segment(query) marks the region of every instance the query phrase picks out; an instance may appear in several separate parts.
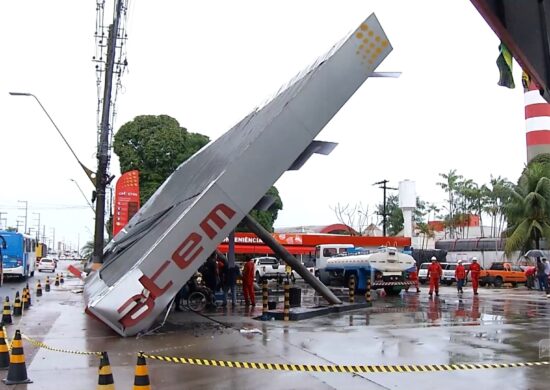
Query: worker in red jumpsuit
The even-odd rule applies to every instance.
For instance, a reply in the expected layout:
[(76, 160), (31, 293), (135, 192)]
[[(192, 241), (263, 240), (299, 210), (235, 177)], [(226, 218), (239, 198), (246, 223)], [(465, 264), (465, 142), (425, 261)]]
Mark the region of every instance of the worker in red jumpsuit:
[(430, 282), (429, 292), (429, 296), (432, 297), (434, 289), (437, 297), (439, 294), (439, 284), (441, 277), (442, 273), (442, 269), (435, 256), (431, 258), (431, 263), (428, 269), (427, 274), (427, 278), (429, 278)]
[[(420, 293), (419, 285), (418, 272), (416, 266), (415, 264), (415, 266), (411, 272), (409, 272), (408, 277), (410, 281), (414, 282), (414, 284), (416, 288), (416, 292), (419, 293)], [(408, 292), (409, 286), (407, 286), (405, 290)]]
[(479, 264), (477, 262), (477, 258), (473, 256), (472, 260), (472, 264), (471, 262), (468, 273), (471, 273), (472, 285), (474, 295), (478, 295), (478, 291), (477, 293), (479, 283), (479, 279), (481, 268)]
[(255, 306), (254, 278), (255, 276), (255, 266), (253, 261), (249, 258), (244, 266), (242, 278), (242, 285), (244, 298), (246, 307), (250, 305)]
[(462, 261), (460, 260), (459, 260), (456, 267), (455, 272), (455, 277), (457, 284), (457, 290), (459, 294), (463, 294), (463, 287), (465, 283), (466, 273), (465, 267), (462, 265)]

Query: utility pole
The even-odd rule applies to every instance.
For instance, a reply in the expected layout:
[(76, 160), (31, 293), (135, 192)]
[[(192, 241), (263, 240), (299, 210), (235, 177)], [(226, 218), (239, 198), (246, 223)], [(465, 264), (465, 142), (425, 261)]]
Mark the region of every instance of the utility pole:
[(37, 212), (33, 212), (33, 215), (37, 215), (37, 221), (36, 238), (38, 242), (40, 238), (40, 218), (41, 214)]
[(108, 176), (107, 171), (109, 163), (109, 147), (110, 113), (113, 73), (115, 61), (116, 42), (119, 29), (120, 14), (122, 7), (122, 0), (117, 0), (113, 23), (109, 27), (107, 54), (106, 62), (102, 117), (101, 124), (100, 140), (98, 147), (98, 168), (96, 178), (96, 208), (94, 244), (93, 262), (97, 270), (103, 262), (103, 257), (105, 221), (105, 193), (106, 187), (112, 179)]
[(380, 185), (382, 186), (378, 187), (383, 189), (383, 210), (382, 214), (383, 220), (383, 236), (386, 237), (387, 215), (388, 215), (387, 210), (387, 190), (398, 190), (398, 188), (389, 187), (386, 185), (390, 182), (389, 181), (385, 179), (383, 180), (375, 183), (372, 185)]
[(56, 243), (55, 242), (55, 229), (54, 227), (50, 228), (52, 229), (52, 251), (58, 252), (57, 251), (55, 247)]
[(25, 208), (24, 225), (24, 232), (26, 235), (27, 231), (27, 226), (28, 208), (28, 201), (21, 201), (19, 200), (16, 202), (20, 203), (24, 203), (25, 205), (24, 210)]

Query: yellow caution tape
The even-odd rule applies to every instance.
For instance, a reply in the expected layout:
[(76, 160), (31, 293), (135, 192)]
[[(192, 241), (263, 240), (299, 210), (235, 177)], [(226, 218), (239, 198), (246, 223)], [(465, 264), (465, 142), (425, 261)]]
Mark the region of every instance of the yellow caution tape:
[[(178, 357), (174, 357), (141, 353), (146, 358), (153, 359), (178, 364), (184, 364), (204, 366), (281, 371), (317, 372), (330, 373), (410, 373), (486, 369), (507, 368), (530, 367), (546, 366), (550, 365), (550, 361), (523, 362), (509, 363), (474, 363), (407, 365), (346, 365), (326, 364), (322, 365), (308, 364), (293, 364), (252, 362), (230, 361), (207, 359)], [(37, 347), (53, 351), (58, 352), (82, 355), (96, 355), (101, 356), (103, 352), (78, 351), (56, 348), (49, 346), (44, 343), (22, 334), (22, 337)]]
[(49, 346), (44, 343), (37, 340), (31, 338), (23, 334), (22, 333), (22, 338), (23, 338), (28, 341), (36, 347), (45, 349), (57, 352), (73, 354), (82, 355), (96, 355), (101, 356), (103, 352), (81, 351), (70, 350), (64, 349), (56, 348)]
[(473, 363), (451, 364), (411, 365), (324, 365), (302, 364), (269, 363), (251, 362), (229, 361), (206, 359), (162, 356), (154, 355), (150, 355), (143, 353), (144, 358), (153, 359), (172, 363), (181, 364), (237, 368), (266, 370), (283, 371), (317, 372), (332, 373), (396, 373), (429, 372), (484, 369), (528, 367), (550, 365), (548, 361), (510, 363)]

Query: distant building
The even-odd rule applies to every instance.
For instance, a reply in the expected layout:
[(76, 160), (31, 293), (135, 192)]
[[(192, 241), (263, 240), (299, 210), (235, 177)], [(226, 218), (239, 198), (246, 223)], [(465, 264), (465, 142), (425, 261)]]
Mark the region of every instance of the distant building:
[(312, 233), (323, 234), (331, 234), (354, 235), (358, 235), (357, 231), (351, 227), (345, 224), (337, 223), (338, 224), (324, 225), (314, 225), (291, 227), (284, 227), (275, 229), (275, 233), (307, 233), (314, 234)]

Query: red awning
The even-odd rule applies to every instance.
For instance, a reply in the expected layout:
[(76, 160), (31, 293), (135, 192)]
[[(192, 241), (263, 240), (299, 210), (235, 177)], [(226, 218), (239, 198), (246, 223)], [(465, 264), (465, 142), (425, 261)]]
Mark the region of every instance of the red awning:
[[(235, 253), (242, 254), (256, 254), (260, 255), (267, 254), (273, 254), (274, 252), (266, 245), (249, 245), (235, 244)], [(294, 254), (311, 254), (313, 255), (315, 251), (315, 247), (311, 246), (285, 246), (285, 248), (289, 253)], [(223, 244), (218, 245), (218, 250), (224, 253), (228, 253), (228, 244)]]

